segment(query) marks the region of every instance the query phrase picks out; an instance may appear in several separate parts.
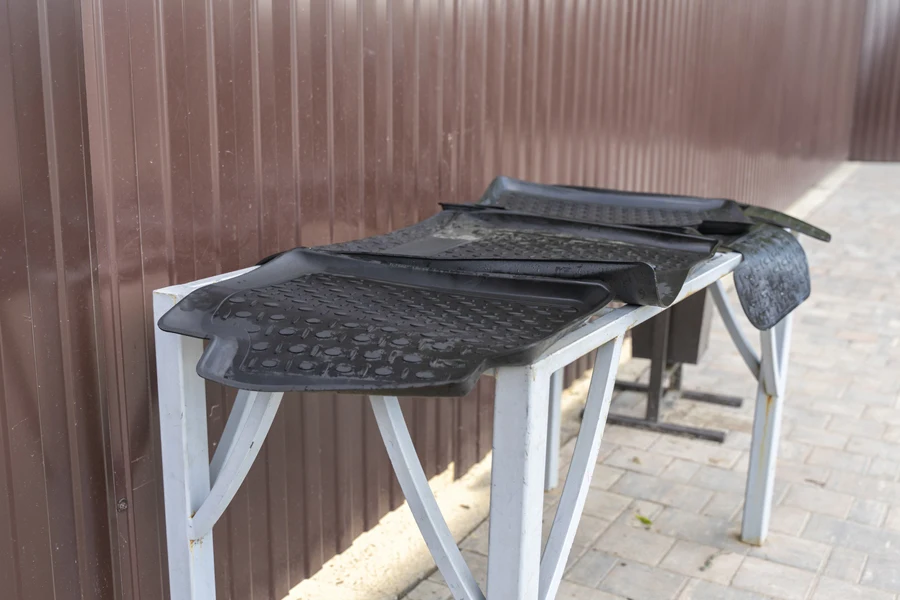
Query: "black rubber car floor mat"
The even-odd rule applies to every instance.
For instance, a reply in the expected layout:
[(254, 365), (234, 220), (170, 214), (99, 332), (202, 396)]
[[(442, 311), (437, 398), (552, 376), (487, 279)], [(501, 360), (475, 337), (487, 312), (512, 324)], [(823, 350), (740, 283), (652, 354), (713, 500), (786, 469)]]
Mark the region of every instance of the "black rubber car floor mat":
[(735, 235), (746, 233), (752, 225), (762, 223), (776, 225), (828, 243), (831, 238), (829, 233), (802, 220), (772, 209), (739, 203), (732, 200), (621, 191), (601, 188), (540, 184), (498, 176), (491, 184), (478, 205), (467, 206), (488, 206), (549, 217), (587, 223), (618, 224), (661, 229), (693, 229), (702, 234)]
[(630, 225), (634, 226), (675, 228), (684, 227), (694, 228), (702, 233), (735, 234), (746, 232), (753, 223), (744, 213), (740, 205), (732, 200), (701, 198), (621, 191), (597, 188), (540, 184), (504, 177), (496, 177), (479, 202), (483, 205), (496, 206), (543, 216), (567, 219), (587, 223)]
[(383, 235), (316, 248), (386, 263), (397, 263), (438, 270), (562, 278), (603, 282), (622, 302), (667, 306), (675, 299), (691, 269), (714, 254), (719, 241), (712, 238), (630, 227), (577, 223), (510, 211), (479, 211), (450, 206), (441, 213), (416, 225)]
[(756, 223), (763, 223), (789, 229), (821, 241), (830, 242), (832, 236), (827, 232), (806, 222), (781, 212), (761, 207), (750, 205), (741, 205), (744, 213)]
[(811, 290), (810, 275), (805, 251), (794, 235), (777, 226), (762, 224), (754, 226), (748, 234), (728, 243), (729, 247), (743, 255), (743, 259), (734, 272), (735, 288), (743, 310), (752, 324), (760, 330), (769, 330), (809, 297)]
[(465, 395), (487, 368), (530, 363), (554, 341), (610, 302), (613, 294), (602, 284), (572, 281), (438, 272), (395, 264), (383, 265), (355, 258), (300, 249), (282, 253), (250, 273), (198, 289), (183, 299), (160, 319), (159, 327), (166, 331), (210, 340), (196, 369), (204, 378), (242, 389), (266, 391), (326, 391), (394, 395)]
[[(753, 325), (762, 330), (771, 328), (807, 298), (810, 292), (810, 279), (805, 253), (801, 245), (787, 229), (827, 242), (832, 238), (829, 233), (806, 222), (776, 210), (724, 200), (625, 192), (595, 188), (543, 185), (498, 176), (491, 185), (478, 206), (505, 210), (514, 213), (524, 212), (564, 221), (617, 223), (654, 229), (692, 231), (721, 240), (744, 257), (735, 272), (736, 288), (744, 311)], [(619, 295), (621, 284), (612, 288)]]

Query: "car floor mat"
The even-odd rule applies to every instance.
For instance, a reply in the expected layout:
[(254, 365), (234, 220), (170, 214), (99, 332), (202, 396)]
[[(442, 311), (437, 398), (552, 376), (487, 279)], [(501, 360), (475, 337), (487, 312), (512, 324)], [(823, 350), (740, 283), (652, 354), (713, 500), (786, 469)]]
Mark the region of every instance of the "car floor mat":
[(756, 223), (763, 223), (789, 229), (821, 241), (830, 242), (831, 234), (804, 221), (778, 211), (762, 207), (750, 205), (742, 205), (743, 213)]
[(777, 226), (765, 224), (754, 225), (749, 233), (727, 243), (728, 247), (742, 254), (743, 258), (734, 271), (735, 288), (743, 310), (752, 324), (760, 330), (769, 330), (809, 297), (811, 290), (810, 275), (805, 251), (794, 235)]
[(622, 302), (667, 306), (676, 298), (691, 269), (714, 254), (719, 241), (712, 238), (630, 227), (576, 223), (505, 211), (475, 211), (450, 209), (413, 226), (383, 235), (316, 248), (324, 251), (439, 270), (549, 277), (605, 282)]
[(501, 176), (494, 179), (481, 199), (479, 204), (506, 208), (512, 210), (545, 216), (569, 219), (585, 223), (610, 224), (668, 228), (689, 227), (697, 229), (702, 233), (735, 234), (746, 232), (753, 223), (744, 213), (739, 204), (731, 200), (620, 191), (600, 188), (539, 184)]
[(295, 249), (281, 254), (249, 273), (200, 288), (184, 298), (161, 318), (158, 326), (166, 331), (210, 340), (196, 368), (203, 378), (243, 389), (266, 391), (332, 391), (368, 394), (450, 396), (467, 394), (485, 369), (530, 363), (556, 340), (610, 302), (613, 294), (602, 284), (577, 281), (439, 272), (397, 264), (385, 265), (334, 254)]
[(730, 243), (730, 248), (741, 253), (744, 259), (735, 273), (741, 304), (750, 321), (759, 329), (769, 329), (809, 296), (810, 280), (805, 253), (797, 240), (786, 229), (827, 242), (832, 238), (829, 233), (804, 221), (775, 210), (731, 201), (615, 191), (596, 188), (539, 185), (503, 177), (495, 179), (480, 204), (517, 212), (524, 211), (553, 218), (586, 222), (611, 221), (662, 230), (679, 231), (711, 236)]

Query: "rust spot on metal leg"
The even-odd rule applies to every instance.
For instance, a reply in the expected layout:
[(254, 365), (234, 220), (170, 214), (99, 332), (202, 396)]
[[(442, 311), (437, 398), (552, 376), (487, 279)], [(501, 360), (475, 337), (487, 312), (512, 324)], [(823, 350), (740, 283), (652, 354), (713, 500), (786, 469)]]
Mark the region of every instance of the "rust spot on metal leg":
[[(771, 411), (774, 410), (774, 405), (775, 397), (767, 393), (765, 401), (765, 411), (762, 435), (762, 440), (766, 440), (769, 434), (768, 429), (770, 422)], [(761, 443), (759, 446), (759, 455), (760, 465), (764, 464), (764, 461), (768, 447), (767, 443)]]

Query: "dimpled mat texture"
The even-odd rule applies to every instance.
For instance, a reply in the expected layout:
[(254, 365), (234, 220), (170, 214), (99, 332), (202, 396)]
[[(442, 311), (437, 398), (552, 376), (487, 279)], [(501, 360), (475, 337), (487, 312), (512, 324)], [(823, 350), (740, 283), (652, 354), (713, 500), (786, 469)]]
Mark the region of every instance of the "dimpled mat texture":
[[(744, 259), (735, 272), (736, 288), (743, 310), (753, 325), (762, 330), (770, 329), (809, 296), (811, 285), (805, 253), (799, 242), (785, 228), (827, 243), (831, 238), (829, 233), (797, 218), (775, 210), (723, 200), (624, 192), (591, 188), (542, 185), (498, 176), (483, 197), (481, 203), (558, 219), (590, 222), (601, 221), (638, 225), (650, 228), (694, 230), (721, 241), (725, 248), (740, 252)], [(612, 286), (619, 298), (621, 284)]]
[(205, 378), (243, 389), (271, 391), (338, 391), (400, 395), (466, 395), (485, 369), (503, 365), (527, 364), (561, 335), (607, 304), (613, 295), (602, 285), (577, 282), (439, 273), (397, 265), (386, 265), (298, 249), (283, 253), (252, 273), (195, 290), (166, 314), (158, 323), (163, 330), (211, 340), (198, 364), (198, 373)]
[(539, 216), (498, 211), (472, 211), (450, 208), (418, 224), (383, 235), (317, 248), (323, 251), (354, 255), (383, 262), (399, 263), (440, 270), (491, 273), (600, 281), (609, 286), (619, 300), (630, 303), (667, 306), (675, 299), (691, 269), (714, 254), (718, 240), (700, 236), (619, 226), (608, 226), (559, 221)]
[(662, 228), (692, 227), (703, 233), (735, 234), (745, 232), (752, 223), (735, 201), (721, 199), (712, 199), (629, 192), (593, 188), (538, 184), (499, 176), (493, 181), (480, 201), (482, 205), (496, 206), (543, 216), (588, 223), (629, 225)]
[(811, 290), (810, 276), (805, 252), (795, 236), (779, 227), (764, 224), (754, 226), (750, 233), (730, 243), (729, 246), (743, 255), (743, 259), (734, 272), (735, 287), (743, 309), (751, 323), (760, 330), (769, 330), (809, 297)]
[(242, 389), (277, 391), (336, 391), (398, 395), (463, 395), (486, 369), (531, 362), (554, 341), (615, 298), (628, 303), (666, 306), (675, 300), (691, 270), (720, 250), (732, 249), (744, 255), (734, 274), (741, 305), (754, 327), (769, 329), (810, 295), (809, 272), (803, 247), (784, 227), (827, 241), (828, 233), (780, 212), (740, 205), (732, 201), (541, 185), (498, 177), (477, 205), (445, 205), (445, 211), (412, 226), (379, 236), (316, 248), (291, 250), (268, 259), (250, 273), (193, 291), (158, 322), (164, 330), (210, 340), (197, 367), (200, 376)]

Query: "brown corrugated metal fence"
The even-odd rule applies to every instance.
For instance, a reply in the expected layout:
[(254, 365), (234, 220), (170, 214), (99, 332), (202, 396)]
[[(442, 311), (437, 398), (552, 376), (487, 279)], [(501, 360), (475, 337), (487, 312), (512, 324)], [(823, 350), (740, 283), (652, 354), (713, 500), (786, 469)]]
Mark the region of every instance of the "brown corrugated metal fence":
[[(158, 600), (167, 596), (150, 297), (152, 289), (246, 266), (280, 249), (349, 239), (407, 225), (435, 212), (439, 201), (473, 201), (496, 173), (548, 181), (729, 197), (781, 207), (847, 155), (864, 7), (863, 0), (657, 1), (317, 0), (81, 0), (0, 1), (0, 536), (0, 577), (4, 599), (35, 600), (58, 598)], [(279, 598), (401, 501), (366, 404), (358, 397), (309, 395), (287, 398), (259, 459), (215, 534), (220, 599)], [(492, 384), (484, 381), (468, 399), (404, 401), (419, 451), (430, 475), (454, 463), (461, 474), (490, 449)], [(233, 396), (210, 385), (209, 419), (213, 440), (222, 430)], [(568, 369), (569, 380), (587, 364)]]
[(881, 161), (900, 161), (900, 0), (868, 0), (856, 92), (856, 100), (850, 151), (850, 158), (858, 160)]
[(87, 139), (79, 4), (62, 2), (49, 11), (46, 3), (0, 0), (0, 596), (11, 600), (65, 598), (111, 598), (113, 575), (107, 485), (110, 461), (120, 460), (108, 443), (106, 407), (117, 404), (116, 394), (100, 384), (102, 353), (98, 340), (94, 224)]

